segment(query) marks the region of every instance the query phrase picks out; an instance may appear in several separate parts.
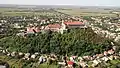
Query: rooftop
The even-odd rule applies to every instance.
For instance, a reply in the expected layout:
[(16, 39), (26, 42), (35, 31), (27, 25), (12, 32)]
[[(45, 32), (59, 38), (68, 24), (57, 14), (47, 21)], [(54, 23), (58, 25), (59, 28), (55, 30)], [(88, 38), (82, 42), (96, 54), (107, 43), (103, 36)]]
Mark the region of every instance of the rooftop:
[(51, 28), (61, 28), (61, 25), (59, 24), (49, 24), (48, 27)]
[(84, 25), (84, 23), (82, 22), (64, 22), (64, 24), (69, 25)]

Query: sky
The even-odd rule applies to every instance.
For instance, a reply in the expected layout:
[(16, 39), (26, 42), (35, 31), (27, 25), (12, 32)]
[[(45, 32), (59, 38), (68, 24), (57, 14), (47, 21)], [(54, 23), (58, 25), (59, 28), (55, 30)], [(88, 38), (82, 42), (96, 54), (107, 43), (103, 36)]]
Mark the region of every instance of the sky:
[(0, 4), (14, 4), (27, 5), (74, 5), (87, 6), (120, 6), (120, 0), (0, 0)]

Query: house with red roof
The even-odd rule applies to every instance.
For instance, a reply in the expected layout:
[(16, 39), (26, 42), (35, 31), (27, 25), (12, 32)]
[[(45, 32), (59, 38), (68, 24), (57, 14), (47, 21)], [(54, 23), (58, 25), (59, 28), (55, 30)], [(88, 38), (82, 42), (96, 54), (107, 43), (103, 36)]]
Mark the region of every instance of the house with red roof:
[(61, 26), (60, 24), (50, 24), (46, 26), (45, 29), (45, 30), (49, 30), (55, 32), (60, 32)]
[(27, 34), (32, 33), (36, 33), (40, 32), (40, 31), (39, 27), (27, 27), (27, 31), (26, 32)]
[(85, 24), (83, 22), (75, 21), (73, 22), (66, 22), (62, 23), (62, 27), (63, 29), (67, 29), (78, 28), (86, 28)]
[(40, 32), (40, 30), (44, 30), (49, 30), (53, 32), (60, 32), (61, 34), (65, 33), (63, 32), (69, 29), (78, 28), (86, 28), (86, 24), (85, 26), (84, 22), (74, 21), (75, 22), (70, 21), (68, 22), (64, 22), (61, 24), (56, 24), (58, 23), (54, 24), (49, 24), (46, 26), (41, 26), (41, 28), (39, 30), (39, 27), (31, 26), (27, 27), (27, 29), (26, 33), (28, 34)]

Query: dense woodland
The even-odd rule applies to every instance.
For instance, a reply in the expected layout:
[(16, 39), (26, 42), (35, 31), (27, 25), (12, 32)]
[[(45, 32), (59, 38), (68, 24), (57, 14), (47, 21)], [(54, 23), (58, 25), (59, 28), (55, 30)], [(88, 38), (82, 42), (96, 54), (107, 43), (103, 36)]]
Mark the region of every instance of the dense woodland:
[(53, 33), (49, 32), (44, 34), (40, 33), (37, 34), (39, 35), (30, 35), (26, 37), (15, 36), (11, 36), (0, 39), (0, 46), (6, 48), (11, 51), (28, 52), (32, 53), (37, 52), (41, 52), (39, 53), (46, 54), (53, 53), (63, 55), (67, 54), (70, 55), (93, 55), (97, 53), (101, 53), (106, 50), (110, 49), (113, 46), (110, 44), (111, 40), (106, 39), (99, 36), (94, 33), (91, 28), (87, 28), (89, 29), (74, 29), (70, 30), (67, 32), (63, 34), (55, 33)]

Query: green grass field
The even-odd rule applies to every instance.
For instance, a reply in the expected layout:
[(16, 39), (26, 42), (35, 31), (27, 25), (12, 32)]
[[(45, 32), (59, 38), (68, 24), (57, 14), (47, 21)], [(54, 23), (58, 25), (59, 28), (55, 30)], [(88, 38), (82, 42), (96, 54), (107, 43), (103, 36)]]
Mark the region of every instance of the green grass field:
[[(97, 9), (77, 9), (63, 10), (57, 9), (55, 10), (66, 14), (68, 14), (74, 16), (113, 16), (113, 17), (117, 15), (110, 13), (111, 10)], [(1, 14), (0, 15), (11, 16), (16, 16), (27, 15), (31, 16), (29, 15), (47, 15), (45, 14), (50, 15), (52, 16), (56, 14), (55, 12), (46, 12), (48, 13), (40, 12), (30, 12), (32, 11), (26, 12), (27, 11), (24, 12), (19, 12), (19, 10), (21, 11), (22, 10), (24, 11), (25, 9), (18, 9), (12, 8), (13, 9), (9, 8), (0, 8), (0, 12)], [(9, 11), (13, 11), (14, 12), (9, 12)], [(17, 12), (16, 13), (16, 11), (17, 11)]]
[(39, 15), (44, 15), (42, 16), (47, 15), (48, 15), (52, 16), (56, 14), (54, 13), (48, 13), (50, 12), (45, 13), (41, 12), (43, 13), (39, 12), (5, 12), (3, 13), (2, 14), (2, 15), (9, 16), (16, 16), (27, 15), (31, 16), (34, 15), (38, 16)]
[[(61, 15), (55, 12), (50, 12), (48, 11), (48, 12), (41, 12), (41, 11), (39, 12), (30, 11), (29, 9), (28, 12), (26, 11), (27, 9), (25, 10), (25, 9), (11, 9), (11, 8), (0, 8), (0, 15), (4, 15), (4, 16), (21, 16), (21, 15), (24, 15), (24, 16), (32, 16), (32, 15), (36, 15), (36, 16), (42, 15), (42, 16), (48, 15), (48, 16), (53, 16), (56, 15), (56, 14)], [(22, 11), (22, 12), (19, 12)], [(25, 11), (24, 11), (25, 10)]]

